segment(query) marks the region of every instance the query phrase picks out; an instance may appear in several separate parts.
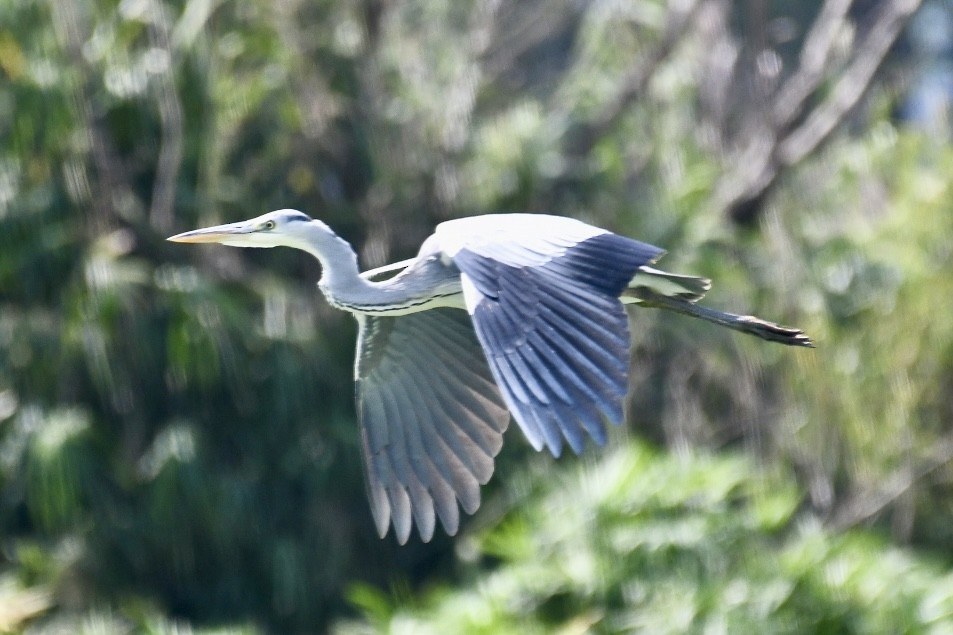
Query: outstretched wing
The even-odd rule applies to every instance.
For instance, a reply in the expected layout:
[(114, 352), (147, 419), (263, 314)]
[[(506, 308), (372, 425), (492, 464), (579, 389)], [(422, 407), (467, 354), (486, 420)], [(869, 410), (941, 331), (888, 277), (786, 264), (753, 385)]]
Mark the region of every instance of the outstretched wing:
[(431, 539), (438, 516), (448, 535), (456, 534), (459, 522), (458, 502), (467, 513), (474, 513), (480, 504), (480, 486), (490, 479), (510, 416), (493, 380), (467, 313), (458, 309), (440, 308), (397, 317), (358, 315), (361, 326), (355, 369), (358, 417), (361, 425), (362, 449), (368, 493), (377, 529), (382, 538), (392, 520), (398, 541), (403, 545), (408, 540), (413, 520), (424, 543)]
[(442, 245), (460, 271), (466, 305), (498, 386), (526, 437), (537, 450), (546, 445), (556, 457), (561, 453), (563, 438), (577, 454), (583, 449), (586, 433), (601, 445), (606, 437), (603, 419), (617, 424), (623, 419), (622, 404), (627, 388), (629, 361), (628, 320), (619, 297), (640, 267), (655, 260), (664, 252), (655, 247), (601, 230), (572, 219), (519, 215), (486, 218), (491, 236), (473, 224), (455, 220), (438, 227)]

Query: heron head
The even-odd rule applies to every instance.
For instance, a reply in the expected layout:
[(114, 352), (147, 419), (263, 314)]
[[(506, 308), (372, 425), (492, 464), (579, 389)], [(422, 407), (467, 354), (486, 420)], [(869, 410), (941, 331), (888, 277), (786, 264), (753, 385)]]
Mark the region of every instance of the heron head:
[(167, 239), (174, 242), (193, 243), (218, 243), (231, 246), (246, 247), (262, 247), (295, 246), (307, 227), (317, 222), (298, 210), (284, 209), (271, 212), (249, 220), (199, 229), (178, 234)]

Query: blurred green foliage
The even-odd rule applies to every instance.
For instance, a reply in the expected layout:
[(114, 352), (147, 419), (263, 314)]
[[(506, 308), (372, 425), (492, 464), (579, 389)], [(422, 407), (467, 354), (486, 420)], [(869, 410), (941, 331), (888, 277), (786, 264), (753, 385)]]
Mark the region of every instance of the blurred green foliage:
[(492, 561), (494, 566), (461, 589), (437, 589), (409, 602), (398, 602), (369, 587), (356, 587), (351, 598), (364, 609), (371, 622), (339, 625), (338, 633), (663, 633), (829, 633), (948, 632), (953, 610), (953, 575), (923, 556), (914, 556), (860, 530), (832, 537), (810, 515), (798, 514), (800, 496), (789, 475), (763, 473), (738, 456), (663, 456), (636, 442), (603, 456), (598, 464), (532, 481), (539, 484), (531, 493), (511, 491), (519, 506), (492, 529), (457, 546), (459, 554), (473, 563)]
[[(712, 0), (669, 51), (669, 6), (662, 2), (287, 1), (283, 2), (0, 0), (0, 631), (58, 632), (293, 632), (431, 629), (435, 632), (690, 630), (805, 632), (943, 631), (950, 609), (953, 328), (951, 151), (945, 130), (926, 135), (893, 120), (898, 86), (885, 72), (846, 128), (765, 192), (755, 224), (737, 225), (714, 195), (740, 160), (731, 152), (755, 97), (751, 75), (718, 76), (710, 50), (749, 55), (734, 3)], [(575, 216), (671, 249), (665, 267), (715, 278), (710, 304), (801, 325), (819, 342), (817, 352), (786, 350), (679, 318), (635, 312), (630, 425), (585, 463), (533, 455), (513, 430), (479, 513), (460, 538), (399, 547), (374, 533), (361, 480), (350, 374), (354, 333), (350, 318), (326, 307), (315, 289), (318, 265), (290, 250), (191, 249), (162, 242), (172, 232), (292, 206), (324, 219), (355, 243), (367, 268), (410, 255), (439, 219), (489, 211), (544, 211)], [(648, 69), (642, 90), (619, 96), (634, 67)], [(802, 35), (814, 15), (798, 2), (792, 19)], [(800, 36), (778, 48), (788, 66), (796, 62)]]

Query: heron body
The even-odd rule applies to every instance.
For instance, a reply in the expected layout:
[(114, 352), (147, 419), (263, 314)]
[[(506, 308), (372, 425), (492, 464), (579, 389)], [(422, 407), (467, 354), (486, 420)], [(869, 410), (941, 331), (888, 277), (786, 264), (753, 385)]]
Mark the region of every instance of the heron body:
[(791, 345), (813, 346), (802, 332), (750, 316), (741, 316), (696, 305), (710, 286), (708, 279), (665, 272), (651, 266), (665, 251), (573, 219), (538, 214), (503, 214), (463, 218), (440, 223), (415, 258), (361, 274), (353, 248), (323, 223), (295, 210), (280, 210), (246, 221), (191, 231), (169, 238), (178, 242), (210, 242), (249, 247), (289, 246), (310, 252), (322, 263), (320, 288), (331, 305), (355, 314), (360, 325), (355, 366), (357, 406), (368, 495), (378, 532), (383, 537), (392, 523), (399, 543), (406, 543), (414, 523), (423, 541), (431, 539), (438, 519), (451, 536), (459, 527), (459, 507), (472, 514), (480, 505), (480, 486), (488, 481), (511, 414), (532, 446), (559, 456), (565, 442), (578, 454), (588, 436), (601, 445), (606, 439), (605, 422), (621, 423), (629, 370), (629, 326), (624, 304), (637, 304), (676, 311), (766, 339)]

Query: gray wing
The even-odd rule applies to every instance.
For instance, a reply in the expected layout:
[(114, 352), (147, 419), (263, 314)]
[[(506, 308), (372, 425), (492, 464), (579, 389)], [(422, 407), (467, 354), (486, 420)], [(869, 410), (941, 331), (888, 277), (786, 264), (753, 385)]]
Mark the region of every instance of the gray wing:
[(490, 479), (510, 416), (494, 382), (466, 311), (441, 308), (397, 317), (362, 315), (355, 371), (358, 415), (361, 427), (362, 449), (368, 495), (378, 532), (383, 538), (392, 520), (400, 545), (408, 540), (413, 519), (423, 542), (431, 540), (437, 516), (450, 536), (457, 532), (459, 521), (458, 503), (469, 514), (480, 506), (480, 486)]
[(619, 297), (639, 268), (658, 257), (663, 251), (643, 243), (605, 232), (569, 245), (552, 240), (552, 249), (538, 234), (522, 248), (518, 239), (499, 244), (480, 243), (471, 248), (463, 245), (452, 258), (460, 271), (466, 305), (498, 386), (526, 437), (537, 450), (546, 445), (555, 457), (561, 453), (563, 438), (577, 454), (583, 449), (586, 433), (601, 445), (606, 441), (604, 419), (616, 424), (622, 421), (630, 360), (628, 320)]

